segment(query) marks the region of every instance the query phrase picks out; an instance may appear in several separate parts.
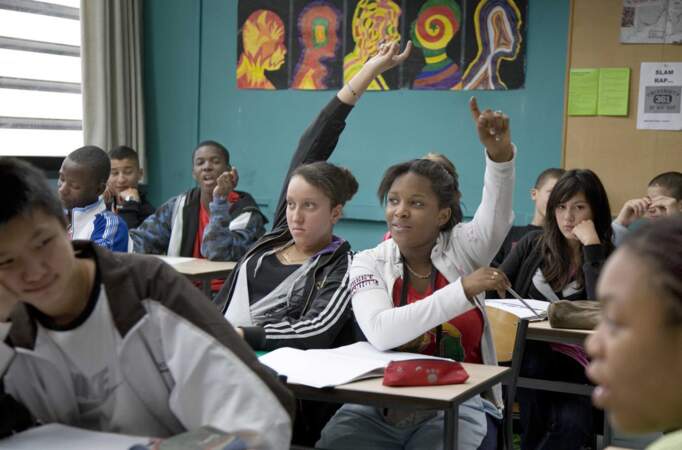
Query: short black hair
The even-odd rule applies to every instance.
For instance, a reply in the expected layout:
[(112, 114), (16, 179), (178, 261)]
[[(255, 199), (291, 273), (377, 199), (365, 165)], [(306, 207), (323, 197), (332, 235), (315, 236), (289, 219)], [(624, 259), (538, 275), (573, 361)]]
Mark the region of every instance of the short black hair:
[(649, 187), (657, 185), (669, 191), (671, 197), (675, 198), (677, 201), (682, 200), (682, 173), (675, 171), (670, 171), (658, 175), (651, 180), (648, 185)]
[(662, 299), (666, 308), (665, 320), (669, 325), (682, 326), (682, 215), (675, 215), (647, 223), (633, 232), (627, 235), (619, 250), (625, 250), (632, 253), (635, 258), (642, 258), (642, 267), (649, 271), (648, 282), (660, 288), (663, 295), (654, 295)]
[(96, 146), (92, 145), (88, 145), (77, 149), (70, 153), (66, 158), (71, 161), (87, 168), (92, 171), (93, 177), (97, 184), (106, 183), (109, 177), (111, 169), (111, 165), (109, 157), (105, 151)]
[(62, 205), (53, 188), (49, 186), (46, 176), (42, 171), (29, 163), (15, 158), (7, 157), (0, 157), (0, 191), (4, 193), (0, 208), (0, 225), (8, 222), (19, 215), (29, 214), (38, 209), (58, 219), (65, 228), (66, 222)]
[(112, 148), (109, 152), (109, 158), (112, 160), (122, 160), (126, 159), (133, 160), (139, 168), (139, 156), (137, 152), (133, 148), (123, 145)]
[(545, 184), (548, 179), (554, 179), (558, 180), (565, 174), (565, 170), (560, 168), (549, 168), (542, 171), (538, 176), (535, 183), (534, 188), (539, 189)]
[(227, 165), (230, 166), (230, 155), (228, 150), (223, 145), (216, 141), (212, 140), (206, 140), (199, 143), (194, 149), (192, 153), (192, 162), (194, 162), (194, 158), (196, 153), (199, 148), (206, 146), (215, 148), (222, 152), (225, 159)]

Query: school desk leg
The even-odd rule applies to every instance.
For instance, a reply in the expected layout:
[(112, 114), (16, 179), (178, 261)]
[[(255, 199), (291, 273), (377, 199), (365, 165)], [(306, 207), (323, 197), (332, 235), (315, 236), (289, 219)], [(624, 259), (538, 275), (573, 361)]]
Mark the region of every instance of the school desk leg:
[(458, 419), (459, 414), (458, 406), (453, 407), (445, 410), (444, 437), (444, 450), (456, 450), (457, 448)]
[(516, 392), (516, 387), (519, 376), (524, 353), (529, 322), (526, 320), (519, 320), (516, 334), (516, 338), (514, 347), (512, 360), (511, 373), (506, 391), (504, 417), (504, 445), (507, 450), (513, 450), (513, 408)]
[(604, 419), (603, 430), (603, 447), (605, 448), (610, 446), (612, 442), (612, 429), (610, 425), (608, 414), (604, 411), (604, 416), (603, 421)]
[(201, 285), (203, 293), (210, 299), (212, 298), (211, 284), (211, 280), (209, 279), (205, 279), (201, 281)]

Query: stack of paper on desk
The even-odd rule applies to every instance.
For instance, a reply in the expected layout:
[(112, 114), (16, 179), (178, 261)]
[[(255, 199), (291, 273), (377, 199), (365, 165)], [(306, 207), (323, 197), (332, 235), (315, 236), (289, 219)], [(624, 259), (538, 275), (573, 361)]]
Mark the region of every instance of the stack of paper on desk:
[(381, 377), (385, 368), (389, 362), (414, 359), (443, 359), (420, 354), (390, 351), (383, 352), (375, 349), (369, 342), (360, 342), (334, 349), (314, 350), (303, 350), (286, 347), (275, 350), (260, 357), (260, 361), (282, 375), (287, 376), (287, 383), (300, 384), (320, 388), (335, 386), (366, 378)]
[(60, 450), (125, 450), (137, 444), (144, 444), (148, 442), (149, 438), (110, 433), (91, 431), (59, 424), (48, 424), (19, 433), (5, 439), (0, 440), (0, 449), (27, 450), (43, 449)]
[(527, 319), (531, 321), (536, 321), (545, 320), (547, 317), (547, 310), (551, 302), (529, 299), (524, 299), (527, 304), (533, 309), (539, 313), (538, 315), (534, 314), (529, 308), (517, 299), (487, 299), (485, 302), (486, 306), (497, 308), (514, 315), (522, 319)]

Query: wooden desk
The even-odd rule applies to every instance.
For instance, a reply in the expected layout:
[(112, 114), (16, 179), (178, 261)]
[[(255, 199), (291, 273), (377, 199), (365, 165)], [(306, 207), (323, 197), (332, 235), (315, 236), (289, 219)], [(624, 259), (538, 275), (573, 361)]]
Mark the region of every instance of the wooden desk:
[(163, 260), (191, 280), (201, 282), (203, 292), (211, 299), (211, 280), (217, 278), (223, 278), (227, 277), (237, 264), (235, 262), (225, 261), (212, 261), (205, 259), (196, 258), (178, 257), (158, 256)]
[[(574, 344), (584, 345), (585, 339), (592, 334), (594, 330), (581, 330), (552, 328), (548, 321), (532, 322), (523, 319), (519, 321), (513, 353), (511, 381), (508, 385), (505, 402), (505, 444), (509, 450), (512, 440), (512, 409), (517, 387), (572, 394), (576, 395), (591, 396), (594, 387), (593, 385), (520, 377), (520, 371), (527, 340), (533, 340), (553, 343)], [(607, 447), (612, 442), (612, 431), (606, 416), (604, 419), (603, 442)]]
[(328, 389), (319, 389), (307, 386), (294, 384), (288, 384), (289, 389), (300, 399), (341, 403), (353, 403), (373, 406), (379, 408), (389, 408), (437, 409), (445, 411), (444, 436), (444, 449), (457, 449), (458, 409), (459, 405), (466, 400), (491, 388), (495, 385), (508, 379), (511, 374), (511, 368), (463, 363), (463, 365), (470, 376), (466, 383), (455, 385), (412, 387), (387, 387), (382, 384), (382, 378), (375, 378), (358, 381)]

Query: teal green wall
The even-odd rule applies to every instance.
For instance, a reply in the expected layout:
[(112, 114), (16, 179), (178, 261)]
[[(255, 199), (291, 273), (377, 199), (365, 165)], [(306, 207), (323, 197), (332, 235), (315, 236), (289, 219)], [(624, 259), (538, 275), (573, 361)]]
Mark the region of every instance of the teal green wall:
[[(230, 151), (233, 164), (240, 170), (240, 189), (251, 192), (270, 215), (290, 157), (303, 130), (333, 95), (333, 91), (307, 92), (288, 90), (272, 92), (237, 90), (235, 81), (237, 0), (146, 0), (145, 5), (145, 72), (148, 172), (152, 198), (157, 204), (192, 185), (190, 168), (192, 147), (202, 139), (214, 139), (224, 143)], [(358, 194), (345, 208), (345, 219), (337, 226), (336, 233), (345, 237), (358, 249), (374, 246), (385, 229), (382, 212), (374, 193), (384, 169), (393, 163), (418, 156), (432, 150), (443, 152), (452, 159), (459, 171), (465, 215), (472, 215), (480, 200), (484, 160), (466, 105), (472, 92), (425, 92), (400, 90), (386, 93), (367, 93), (352, 113), (332, 160), (351, 169), (361, 185)], [(481, 106), (504, 110), (511, 117), (513, 141), (518, 145), (517, 180), (514, 198), (517, 224), (529, 222), (533, 209), (527, 193), (538, 173), (547, 167), (561, 164), (562, 123), (569, 8), (569, 0), (529, 0), (526, 88), (513, 91), (475, 92)]]

